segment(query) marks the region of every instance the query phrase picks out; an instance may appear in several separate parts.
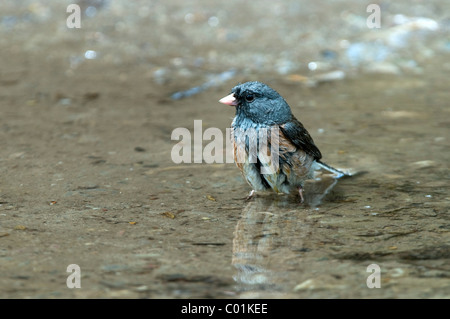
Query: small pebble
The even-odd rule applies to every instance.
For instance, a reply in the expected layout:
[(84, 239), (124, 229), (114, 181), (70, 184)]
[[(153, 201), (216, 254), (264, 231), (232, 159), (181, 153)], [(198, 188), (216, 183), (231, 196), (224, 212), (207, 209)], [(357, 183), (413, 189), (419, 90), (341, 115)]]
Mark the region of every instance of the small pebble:
[(313, 289), (315, 287), (314, 282), (312, 279), (309, 279), (301, 283), (296, 286), (295, 285), (294, 291), (297, 291), (307, 289)]
[(431, 160), (423, 160), (425, 161), (420, 161), (412, 163), (415, 166), (419, 168), (424, 168), (431, 167), (435, 165), (435, 162)]
[(96, 59), (97, 57), (97, 52), (92, 50), (87, 50), (84, 55), (85, 58), (88, 59)]

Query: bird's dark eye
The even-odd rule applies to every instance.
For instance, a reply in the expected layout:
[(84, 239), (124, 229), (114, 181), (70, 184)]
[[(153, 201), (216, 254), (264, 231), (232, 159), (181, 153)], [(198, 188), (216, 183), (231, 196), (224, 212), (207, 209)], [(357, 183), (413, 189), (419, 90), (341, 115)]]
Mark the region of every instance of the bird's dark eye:
[(254, 99), (255, 98), (253, 94), (252, 93), (248, 93), (250, 94), (247, 94), (245, 98), (247, 102), (252, 102)]

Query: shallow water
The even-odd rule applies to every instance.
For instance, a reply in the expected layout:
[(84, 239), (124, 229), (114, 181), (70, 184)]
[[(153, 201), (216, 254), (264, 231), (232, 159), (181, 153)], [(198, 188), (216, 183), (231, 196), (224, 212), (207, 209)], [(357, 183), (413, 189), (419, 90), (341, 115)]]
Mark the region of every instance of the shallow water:
[[(276, 4), (269, 11), (247, 3), (248, 8), (224, 7), (212, 2), (208, 7), (176, 1), (164, 4), (81, 1), (89, 10), (81, 30), (68, 30), (63, 19), (56, 19), (66, 6), (33, 1), (19, 8), (13, 1), (5, 1), (0, 20), (0, 184), (0, 227), (1, 297), (6, 298), (200, 298), (436, 298), (450, 296), (449, 139), (448, 21), (441, 17), (445, 3), (437, 1), (424, 5), (397, 4), (384, 11), (393, 22), (396, 14), (426, 17), (438, 22), (439, 30), (432, 30), (432, 23), (419, 32), (381, 27), (380, 41), (370, 41), (371, 32), (364, 27), (366, 11), (354, 1), (338, 1), (326, 10), (295, 1)], [(173, 129), (183, 127), (194, 133), (194, 120), (202, 120), (203, 130), (214, 126), (224, 133), (234, 115), (233, 109), (218, 103), (237, 82), (259, 79), (279, 91), (314, 138), (327, 164), (360, 173), (336, 182), (325, 175), (318, 181), (308, 181), (305, 188), (306, 204), (300, 204), (297, 198), (272, 194), (259, 194), (249, 202), (244, 200), (250, 190), (233, 163), (174, 164), (170, 155), (177, 141), (171, 140)], [(66, 285), (68, 264), (80, 265), (82, 289), (69, 289)], [(367, 287), (368, 265), (380, 266), (381, 289)], [(250, 17), (259, 22), (248, 26), (242, 21)], [(274, 30), (270, 21), (285, 21)], [(303, 17), (302, 28), (292, 28)], [(292, 45), (303, 39), (302, 46)], [(329, 20), (322, 26), (320, 18)]]

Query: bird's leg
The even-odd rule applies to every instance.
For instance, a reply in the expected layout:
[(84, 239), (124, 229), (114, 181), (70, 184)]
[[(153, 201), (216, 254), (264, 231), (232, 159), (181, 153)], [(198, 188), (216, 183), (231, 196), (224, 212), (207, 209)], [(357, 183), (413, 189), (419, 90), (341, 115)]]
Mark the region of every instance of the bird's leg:
[(254, 196), (256, 191), (254, 190), (252, 190), (246, 198), (246, 201), (248, 201), (254, 197), (252, 196)]
[(298, 191), (301, 201), (301, 203), (304, 203), (303, 191), (303, 187), (301, 185), (298, 189)]

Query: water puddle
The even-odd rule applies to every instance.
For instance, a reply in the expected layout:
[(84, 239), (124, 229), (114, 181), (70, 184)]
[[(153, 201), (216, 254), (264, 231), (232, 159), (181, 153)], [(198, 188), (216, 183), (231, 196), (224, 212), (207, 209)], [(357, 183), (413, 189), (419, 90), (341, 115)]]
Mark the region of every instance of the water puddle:
[[(206, 8), (203, 1), (132, 1), (74, 0), (81, 10), (81, 28), (69, 28), (67, 6), (59, 1), (44, 5), (32, 0), (16, 1), (3, 1), (0, 22), (0, 226), (1, 297), (12, 298), (433, 298), (450, 297), (449, 81), (448, 1), (431, 0), (414, 4), (397, 2), (382, 8), (381, 29), (367, 27), (368, 6), (360, 1), (344, 0), (318, 4), (310, 1), (256, 2), (239, 3), (211, 0)], [(304, 205), (295, 197), (261, 194), (249, 201), (244, 200), (250, 190), (233, 163), (174, 163), (171, 153), (177, 141), (172, 139), (173, 130), (181, 127), (194, 136), (195, 121), (202, 121), (204, 130), (213, 127), (224, 134), (234, 116), (234, 109), (217, 102), (239, 83), (256, 80), (267, 83), (283, 96), (314, 139), (328, 165), (360, 173), (337, 181), (325, 175), (306, 183)], [(80, 265), (83, 289), (67, 289), (67, 265)], [(368, 281), (374, 265), (378, 267), (380, 288), (369, 288)]]

